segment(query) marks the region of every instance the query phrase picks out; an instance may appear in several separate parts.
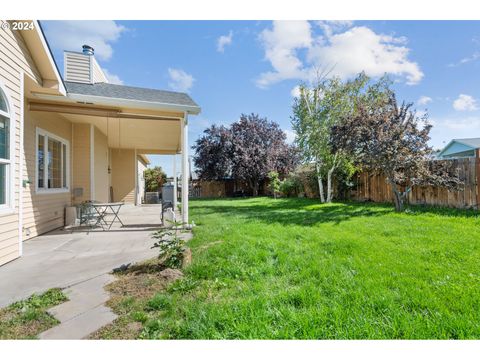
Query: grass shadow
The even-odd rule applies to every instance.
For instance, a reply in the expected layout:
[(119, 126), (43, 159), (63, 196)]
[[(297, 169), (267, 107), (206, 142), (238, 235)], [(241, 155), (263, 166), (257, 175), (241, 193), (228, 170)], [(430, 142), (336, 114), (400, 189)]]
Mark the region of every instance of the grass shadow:
[[(217, 214), (226, 213), (230, 216), (265, 222), (269, 224), (277, 223), (288, 225), (310, 226), (323, 223), (339, 224), (354, 218), (361, 217), (365, 218), (380, 217), (395, 213), (393, 205), (386, 203), (360, 202), (336, 202), (328, 204), (322, 204), (316, 199), (294, 198), (279, 199), (265, 202), (266, 198), (250, 198), (248, 199), (223, 199), (219, 201), (202, 200), (197, 204), (192, 200), (191, 207), (201, 214)], [(425, 214), (455, 217), (478, 217), (478, 212), (471, 209), (457, 209), (417, 205), (409, 205), (402, 214), (406, 216), (425, 215)]]

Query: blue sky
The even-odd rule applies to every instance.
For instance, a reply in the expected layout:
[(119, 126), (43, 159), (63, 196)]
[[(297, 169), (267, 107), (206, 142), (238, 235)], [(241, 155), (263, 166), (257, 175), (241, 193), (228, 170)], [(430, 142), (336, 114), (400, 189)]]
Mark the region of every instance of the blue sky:
[[(480, 59), (480, 22), (456, 21), (346, 21), (325, 22), (317, 21), (277, 22), (263, 21), (41, 21), (59, 68), (63, 71), (63, 50), (80, 50), (84, 42), (96, 48), (96, 58), (113, 82), (134, 86), (185, 91), (202, 107), (202, 113), (190, 120), (190, 144), (194, 142), (205, 128), (212, 124), (228, 124), (238, 119), (241, 113), (255, 112), (279, 123), (287, 133), (289, 139), (294, 138), (290, 128), (291, 105), (296, 86), (301, 82), (313, 79), (316, 69), (332, 69), (331, 73), (346, 79), (363, 70), (374, 77), (389, 73), (394, 80), (399, 99), (414, 103), (419, 112), (426, 110), (433, 125), (431, 144), (437, 149), (453, 138), (480, 137), (480, 85), (479, 81)], [(151, 156), (153, 164), (160, 164), (171, 175), (171, 157)]]

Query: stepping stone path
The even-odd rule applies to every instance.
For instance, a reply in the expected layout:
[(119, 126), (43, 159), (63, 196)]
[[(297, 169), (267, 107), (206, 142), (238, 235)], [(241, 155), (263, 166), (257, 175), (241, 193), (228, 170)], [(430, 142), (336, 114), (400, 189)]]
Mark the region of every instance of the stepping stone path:
[[(38, 335), (39, 339), (83, 339), (87, 337), (92, 333), (115, 320), (117, 317), (105, 303), (109, 300), (110, 295), (103, 287), (117, 279), (111, 274), (103, 274), (70, 286), (63, 290), (69, 300), (48, 310), (51, 315), (61, 322), (58, 325), (45, 331)], [(178, 270), (166, 269), (159, 274), (169, 279), (175, 279), (182, 276), (182, 272)], [(189, 241), (192, 237), (192, 232), (179, 234), (185, 241)], [(189, 253), (187, 262), (191, 261), (191, 253)]]
[(69, 287), (64, 290), (69, 300), (48, 310), (50, 314), (60, 321), (60, 324), (47, 330), (39, 335), (39, 339), (83, 339), (93, 332), (115, 320), (117, 317), (105, 303), (109, 298), (109, 294), (103, 287), (116, 279), (112, 274), (104, 274)]

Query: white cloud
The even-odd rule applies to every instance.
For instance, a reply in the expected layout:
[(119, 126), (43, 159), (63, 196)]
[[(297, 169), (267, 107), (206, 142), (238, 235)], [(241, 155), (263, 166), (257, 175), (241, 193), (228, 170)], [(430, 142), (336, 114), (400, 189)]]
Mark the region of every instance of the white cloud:
[[(312, 79), (317, 70), (330, 70), (330, 75), (335, 75), (344, 79), (354, 76), (364, 70), (368, 76), (377, 77), (387, 73), (403, 79), (410, 85), (416, 84), (423, 78), (423, 74), (418, 64), (408, 59), (410, 49), (405, 46), (407, 41), (405, 37), (396, 37), (376, 33), (369, 28), (364, 26), (348, 28), (352, 22), (321, 22), (317, 23), (323, 31), (323, 35), (315, 35), (308, 21), (274, 21), (271, 29), (266, 29), (260, 34), (260, 39), (265, 51), (265, 59), (269, 61), (274, 71), (261, 73), (257, 81), (257, 86), (263, 88), (280, 81), (289, 79), (302, 80)], [(302, 51), (306, 54), (303, 61), (300, 55)]]
[(116, 42), (127, 29), (123, 26), (118, 24), (114, 21), (106, 20), (89, 21), (51, 21), (45, 22), (45, 29), (49, 43), (53, 48), (60, 51), (65, 50), (82, 51), (82, 45), (87, 44), (91, 46), (95, 49), (95, 56), (101, 60), (109, 60), (112, 56), (113, 52), (112, 43)]
[(290, 91), (292, 97), (296, 98), (300, 97), (300, 88), (298, 85), (293, 88), (292, 87), (291, 93)]
[(476, 60), (480, 59), (480, 52), (478, 51), (477, 51), (470, 56), (463, 58), (457, 62), (456, 63), (452, 63), (447, 66), (451, 67), (455, 67), (463, 65), (467, 63), (476, 61)]
[(313, 63), (333, 68), (332, 73), (342, 78), (348, 78), (354, 76), (363, 70), (367, 75), (375, 77), (381, 76), (386, 73), (400, 77), (405, 79), (407, 84), (411, 85), (416, 84), (422, 79), (423, 75), (417, 63), (413, 62), (408, 59), (409, 50), (405, 45), (405, 39), (376, 33), (367, 27), (361, 26), (352, 28), (342, 33), (335, 34), (323, 41), (319, 41), (309, 52), (308, 57)]
[(217, 40), (217, 51), (223, 53), (227, 45), (231, 45), (233, 38), (233, 32), (229, 30), (229, 34), (220, 36)]
[(422, 96), (417, 100), (417, 104), (420, 105), (426, 105), (434, 100), (430, 97), (426, 96)]
[(349, 20), (330, 20), (328, 21), (318, 21), (317, 24), (324, 32), (325, 36), (329, 37), (333, 34), (338, 32), (343, 31), (348, 28), (352, 27), (354, 22)]
[(118, 75), (111, 73), (106, 68), (102, 68), (103, 71), (106, 77), (111, 84), (123, 85), (124, 83), (123, 82)]
[(264, 88), (274, 83), (288, 79), (304, 79), (305, 76), (302, 62), (297, 55), (297, 50), (310, 47), (312, 42), (311, 31), (311, 27), (309, 21), (274, 21), (272, 29), (264, 29), (260, 35), (260, 39), (265, 49), (265, 59), (269, 61), (275, 71), (263, 72), (257, 80), (257, 86)]
[(473, 111), (478, 109), (478, 107), (476, 101), (472, 96), (464, 94), (460, 94), (458, 98), (453, 102), (453, 108), (458, 111)]
[(193, 76), (180, 69), (170, 68), (169, 67), (168, 72), (170, 80), (168, 85), (172, 90), (182, 92), (188, 92), (192, 87), (195, 80)]
[(295, 140), (296, 134), (294, 131), (290, 130), (286, 129), (288, 130), (284, 130), (284, 132), (286, 135), (286, 142), (290, 144), (293, 144)]

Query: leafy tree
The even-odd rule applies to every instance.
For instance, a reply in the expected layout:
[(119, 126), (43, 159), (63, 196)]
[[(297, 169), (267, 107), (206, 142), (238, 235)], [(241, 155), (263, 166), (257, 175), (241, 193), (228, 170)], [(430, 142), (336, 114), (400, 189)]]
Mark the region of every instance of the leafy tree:
[[(300, 85), (300, 96), (295, 99), (293, 107), (292, 126), (296, 134), (296, 141), (302, 153), (305, 162), (315, 164), (317, 175), (319, 191), (321, 202), (331, 202), (333, 195), (333, 178), (336, 173), (346, 174), (347, 178), (354, 174), (351, 159), (339, 149), (333, 149), (330, 142), (331, 131), (332, 127), (339, 123), (342, 118), (355, 112), (356, 99), (369, 79), (362, 73), (353, 81), (343, 82), (337, 78), (318, 80), (316, 84), (310, 87), (304, 84)], [(325, 198), (324, 179), (326, 179), (327, 188)]]
[(409, 193), (414, 185), (429, 185), (444, 186), (451, 189), (460, 188), (462, 184), (459, 178), (440, 162), (430, 163), (429, 160), (432, 150), (428, 145), (430, 131), (432, 126), (427, 123), (427, 114), (420, 118), (412, 110), (412, 103), (398, 105), (394, 92), (389, 88), (390, 82), (386, 77), (370, 87), (357, 103), (358, 107), (356, 112), (349, 114), (338, 124), (332, 128), (331, 144), (336, 150), (340, 149), (350, 154), (362, 169), (372, 174), (377, 173), (384, 174), (393, 191), (396, 211), (402, 211)]
[(268, 177), (270, 190), (272, 193), (275, 199), (276, 199), (278, 194), (280, 190), (280, 186), (281, 182), (280, 181), (278, 172), (274, 171), (270, 171), (268, 174)]
[(239, 179), (247, 181), (253, 191), (253, 195), (257, 197), (260, 182), (266, 179), (269, 171), (276, 170), (284, 174), (292, 170), (292, 164), (285, 163), (285, 159), (289, 153), (296, 153), (286, 142), (286, 136), (278, 124), (261, 117), (257, 114), (252, 114), (248, 115), (242, 114), (239, 121), (233, 123), (231, 127), (232, 137), (232, 174), (235, 179)]
[(207, 180), (216, 180), (228, 178), (246, 181), (252, 190), (254, 196), (258, 195), (259, 184), (267, 178), (269, 171), (277, 171), (280, 175), (284, 175), (293, 170), (298, 161), (298, 152), (295, 147), (286, 144), (286, 136), (277, 123), (269, 121), (256, 114), (246, 115), (242, 114), (239, 120), (233, 123), (229, 128), (213, 126), (204, 131), (204, 135), (197, 140), (194, 147), (195, 151), (194, 162), (199, 178)]
[(144, 171), (145, 185), (146, 191), (153, 192), (155, 192), (159, 190), (163, 185), (166, 182), (167, 178), (166, 174), (160, 166), (156, 166), (152, 168), (148, 168)]
[(194, 159), (194, 163), (199, 178), (206, 180), (220, 180), (231, 176), (232, 168), (232, 132), (224, 126), (219, 126), (213, 125), (204, 131), (202, 136), (197, 140), (193, 148), (196, 152)]

